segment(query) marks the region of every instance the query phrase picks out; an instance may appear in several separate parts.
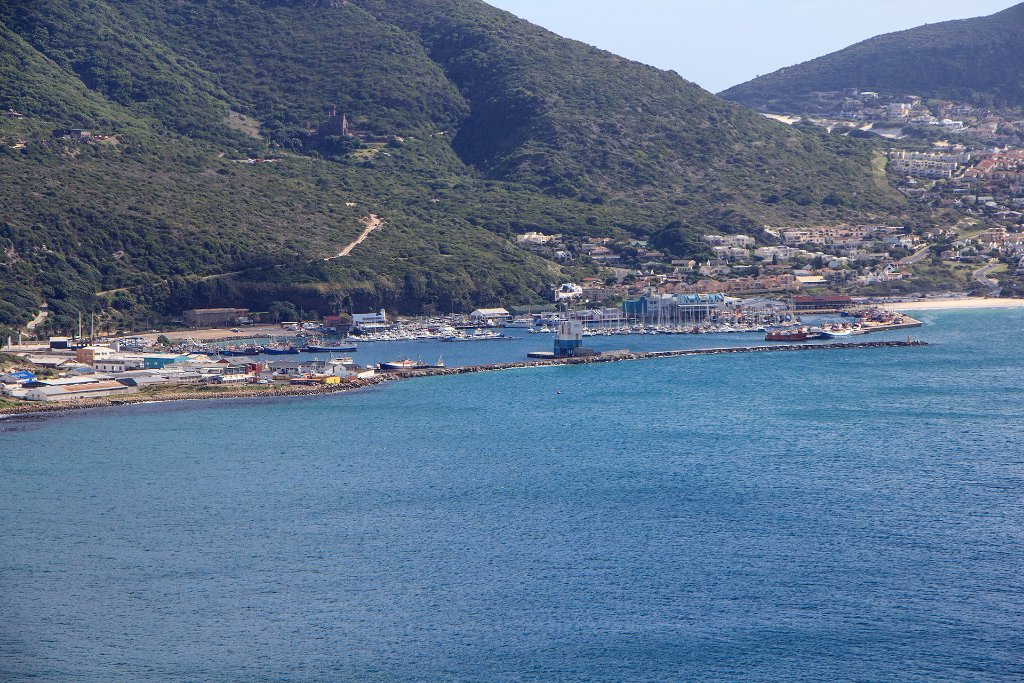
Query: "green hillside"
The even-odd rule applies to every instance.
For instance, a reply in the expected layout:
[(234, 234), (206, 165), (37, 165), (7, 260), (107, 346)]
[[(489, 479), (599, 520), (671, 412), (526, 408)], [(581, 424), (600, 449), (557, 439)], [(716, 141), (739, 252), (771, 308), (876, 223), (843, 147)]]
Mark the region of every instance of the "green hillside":
[(952, 99), (987, 107), (1024, 107), (1024, 3), (990, 16), (939, 23), (875, 37), (831, 54), (757, 78), (722, 92), (722, 97), (765, 111), (784, 112), (804, 111), (811, 101), (811, 93), (856, 88), (894, 95), (912, 94), (926, 98)]
[[(644, 235), (680, 254), (689, 253), (700, 231), (754, 229), (761, 224), (891, 216), (904, 206), (872, 170), (873, 146), (789, 128), (714, 97), (682, 78), (561, 38), (476, 0), (315, 1), (11, 0), (0, 7), (0, 110), (14, 108), (26, 117), (0, 120), (0, 218), (0, 324), (21, 325), (43, 299), (51, 304), (53, 326), (70, 325), (79, 310), (99, 310), (105, 319), (136, 326), (195, 305), (241, 305), (259, 309), (281, 299), (320, 313), (346, 306), (448, 311), (498, 301), (539, 301), (549, 284), (580, 274), (517, 249), (510, 235), (533, 228), (576, 235)], [(346, 258), (325, 261), (358, 235), (370, 213), (385, 223)], [(85, 127), (108, 138), (84, 143), (53, 138), (52, 129)], [(364, 142), (321, 128), (334, 105)], [(248, 158), (273, 158), (271, 163), (239, 163)]]

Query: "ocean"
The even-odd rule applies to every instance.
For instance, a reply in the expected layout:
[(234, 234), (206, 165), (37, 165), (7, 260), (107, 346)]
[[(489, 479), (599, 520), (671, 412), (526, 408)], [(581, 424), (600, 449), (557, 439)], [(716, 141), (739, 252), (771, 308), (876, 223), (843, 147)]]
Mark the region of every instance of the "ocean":
[[(0, 421), (0, 678), (6, 681), (445, 681), (965, 681), (1024, 681), (1024, 310), (920, 312), (926, 326), (910, 332), (931, 347), (690, 357), (418, 379), (327, 397), (154, 404)], [(363, 348), (359, 353), (505, 360), (527, 347), (548, 348), (549, 335), (516, 341)], [(596, 339), (611, 348), (717, 346), (745, 339), (717, 336)]]

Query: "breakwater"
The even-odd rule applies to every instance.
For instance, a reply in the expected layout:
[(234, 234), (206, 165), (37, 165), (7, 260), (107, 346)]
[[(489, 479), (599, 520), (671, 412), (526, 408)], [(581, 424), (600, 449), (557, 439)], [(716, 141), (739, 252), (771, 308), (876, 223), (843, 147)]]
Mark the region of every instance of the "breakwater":
[(909, 340), (902, 341), (852, 342), (812, 344), (783, 344), (740, 347), (727, 347), (643, 352), (612, 352), (599, 355), (570, 358), (558, 358), (530, 360), (502, 363), (461, 366), (448, 368), (429, 368), (418, 370), (395, 371), (388, 373), (403, 378), (452, 375), (557, 365), (580, 365), (688, 356), (780, 352), (794, 352), (860, 349), (916, 347), (928, 346), (928, 342)]
[(903, 341), (852, 342), (811, 344), (787, 344), (639, 352), (619, 351), (584, 357), (543, 359), (442, 368), (380, 372), (375, 377), (343, 380), (340, 384), (307, 386), (289, 384), (228, 387), (216, 385), (164, 385), (150, 388), (135, 394), (113, 398), (83, 399), (65, 402), (21, 402), (0, 407), (0, 415), (21, 415), (157, 402), (196, 400), (263, 398), (328, 395), (365, 388), (396, 380), (564, 365), (581, 365), (691, 356), (761, 353), (829, 351), (859, 349), (918, 347), (928, 346), (928, 342), (907, 340)]

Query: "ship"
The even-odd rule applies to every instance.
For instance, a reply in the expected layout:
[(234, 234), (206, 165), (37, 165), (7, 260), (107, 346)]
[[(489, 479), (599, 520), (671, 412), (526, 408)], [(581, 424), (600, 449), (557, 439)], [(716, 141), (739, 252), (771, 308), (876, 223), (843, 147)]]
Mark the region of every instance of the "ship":
[(299, 349), (294, 344), (286, 343), (274, 343), (264, 347), (264, 353), (272, 355), (299, 354)]
[(789, 342), (804, 341), (820, 337), (821, 333), (812, 332), (809, 328), (805, 326), (800, 327), (774, 328), (767, 331), (765, 338), (766, 341), (776, 341)]
[(242, 347), (234, 346), (227, 346), (220, 350), (221, 356), (240, 357), (259, 355), (264, 352), (264, 348), (257, 345), (247, 345)]
[(379, 366), (381, 370), (395, 371), (408, 370), (436, 369), (445, 367), (443, 357), (438, 360), (436, 364), (431, 364), (425, 363), (419, 360), (412, 360), (407, 358), (396, 361), (381, 362)]
[(341, 342), (324, 342), (317, 338), (312, 338), (301, 350), (308, 352), (354, 352), (358, 350), (356, 344)]
[(850, 337), (854, 335), (854, 331), (850, 329), (833, 328), (824, 330), (821, 333), (824, 338), (831, 339), (841, 339)]

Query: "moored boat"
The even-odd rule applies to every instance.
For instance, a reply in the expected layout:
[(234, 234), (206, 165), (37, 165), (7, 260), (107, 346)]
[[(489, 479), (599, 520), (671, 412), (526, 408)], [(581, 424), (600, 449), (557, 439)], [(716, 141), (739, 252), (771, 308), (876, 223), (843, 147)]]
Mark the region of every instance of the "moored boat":
[(264, 348), (264, 353), (272, 355), (299, 354), (299, 349), (294, 344), (286, 343), (273, 343)]
[(806, 326), (799, 327), (773, 328), (768, 330), (765, 337), (765, 341), (778, 341), (787, 342), (804, 341), (820, 337), (821, 332), (813, 332)]
[(340, 341), (336, 342), (324, 341), (315, 337), (310, 339), (308, 343), (301, 350), (308, 352), (354, 352), (358, 350), (356, 344)]
[(419, 362), (407, 358), (396, 361), (380, 362), (380, 370), (412, 370), (421, 369), (427, 366)]
[(822, 331), (822, 337), (829, 339), (837, 339), (852, 337), (855, 333), (849, 329), (826, 329)]

